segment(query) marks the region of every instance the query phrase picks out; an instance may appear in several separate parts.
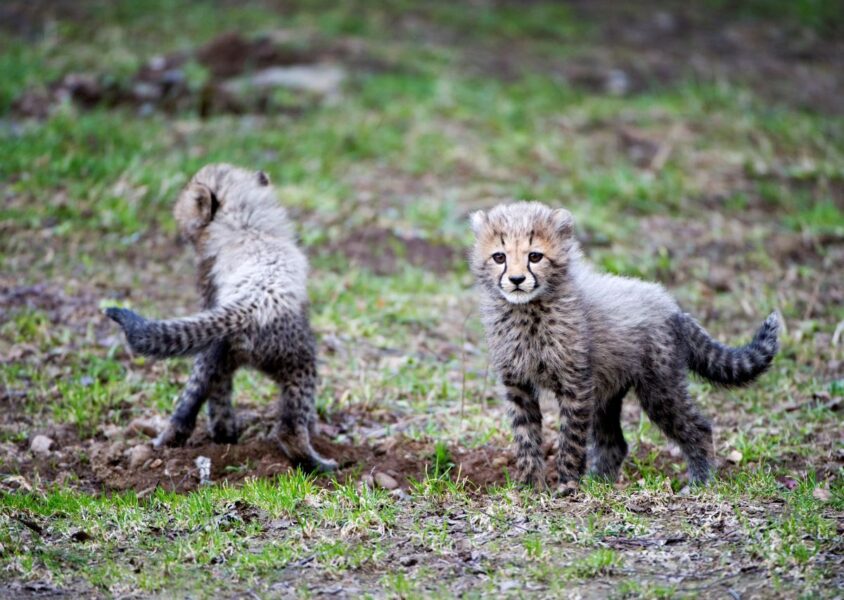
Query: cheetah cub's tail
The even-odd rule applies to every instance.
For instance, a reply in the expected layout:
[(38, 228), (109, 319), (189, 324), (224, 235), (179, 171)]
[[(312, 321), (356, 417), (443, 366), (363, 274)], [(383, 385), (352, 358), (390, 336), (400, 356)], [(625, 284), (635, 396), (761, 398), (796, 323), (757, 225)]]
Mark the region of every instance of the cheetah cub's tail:
[(107, 308), (105, 314), (121, 326), (133, 351), (139, 354), (160, 358), (189, 355), (198, 353), (231, 334), (242, 331), (248, 326), (250, 314), (246, 306), (236, 305), (216, 308), (183, 318), (164, 320), (149, 320), (128, 309), (118, 308)]
[(717, 384), (735, 386), (748, 384), (769, 368), (774, 357), (779, 349), (778, 333), (779, 327), (779, 320), (776, 313), (771, 313), (756, 332), (751, 342), (743, 346), (735, 348), (726, 346), (713, 339), (701, 325), (688, 314), (684, 314), (683, 322), (690, 348), (689, 366), (693, 371)]

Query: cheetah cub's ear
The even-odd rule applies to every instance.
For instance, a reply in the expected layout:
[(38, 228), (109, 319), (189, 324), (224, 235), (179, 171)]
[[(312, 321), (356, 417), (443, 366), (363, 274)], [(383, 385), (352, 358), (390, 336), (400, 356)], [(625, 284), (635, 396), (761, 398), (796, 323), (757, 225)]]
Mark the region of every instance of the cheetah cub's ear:
[(473, 212), (470, 216), (470, 222), (472, 230), (476, 237), (480, 235), (480, 233), (487, 222), (487, 216), (485, 212), (480, 210)]
[(266, 186), (270, 185), (270, 179), (268, 175), (263, 171), (258, 171), (257, 174), (258, 183), (262, 186)]
[(554, 229), (560, 237), (569, 237), (573, 232), (573, 215), (568, 210), (560, 208), (552, 210), (551, 216)]
[(196, 184), (194, 190), (194, 195), (196, 206), (196, 212), (203, 226), (211, 222), (220, 206), (219, 200), (214, 192), (209, 188), (202, 184)]
[(202, 184), (194, 182), (189, 185), (180, 195), (175, 205), (173, 213), (182, 236), (187, 241), (196, 242), (202, 230), (209, 225), (220, 207), (220, 201), (210, 188)]

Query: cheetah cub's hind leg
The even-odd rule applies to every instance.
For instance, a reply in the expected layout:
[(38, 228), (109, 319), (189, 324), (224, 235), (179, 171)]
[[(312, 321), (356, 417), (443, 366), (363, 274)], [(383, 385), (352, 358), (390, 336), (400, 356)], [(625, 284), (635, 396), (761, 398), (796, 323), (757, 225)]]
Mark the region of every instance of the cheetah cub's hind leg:
[(231, 399), (234, 373), (237, 367), (227, 347), (225, 353), (221, 359), (218, 370), (209, 387), (208, 402), (208, 430), (214, 442), (221, 444), (232, 444), (237, 443), (239, 436), (239, 424), (234, 410), (231, 403)]
[(621, 416), (622, 402), (629, 389), (625, 387), (622, 391), (604, 402), (597, 402), (592, 424), (588, 462), (590, 466), (589, 474), (613, 483), (618, 479), (621, 466), (627, 454), (628, 447), (624, 437), (621, 425)]
[(710, 468), (714, 458), (713, 431), (709, 420), (703, 416), (694, 404), (688, 392), (685, 373), (669, 379), (652, 382), (647, 385), (640, 384), (636, 385), (636, 392), (643, 408), (653, 422), (671, 439), (680, 446), (687, 460), (690, 484), (706, 484), (710, 477)]
[(666, 335), (653, 345), (652, 353), (646, 358), (644, 365), (645, 373), (635, 384), (635, 390), (642, 407), (652, 421), (662, 430), (664, 434), (680, 446), (687, 460), (690, 484), (706, 484), (710, 476), (710, 468), (714, 458), (713, 431), (711, 424), (694, 403), (688, 391), (687, 360), (677, 348), (679, 343), (672, 345)]
[(311, 445), (311, 432), (315, 428), (316, 416), (313, 400), (315, 389), (315, 377), (307, 373), (289, 374), (277, 381), (281, 389), (279, 411), (281, 416), (272, 434), (292, 463), (306, 471), (331, 472), (338, 468), (338, 463), (319, 454)]

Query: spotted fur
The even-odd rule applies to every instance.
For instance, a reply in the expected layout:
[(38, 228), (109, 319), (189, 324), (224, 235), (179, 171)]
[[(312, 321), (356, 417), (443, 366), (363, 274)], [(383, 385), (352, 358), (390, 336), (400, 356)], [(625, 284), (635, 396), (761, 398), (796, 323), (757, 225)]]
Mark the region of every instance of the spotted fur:
[(691, 482), (707, 482), (714, 455), (711, 425), (694, 404), (686, 388), (689, 369), (721, 385), (743, 385), (757, 378), (770, 364), (778, 349), (776, 314), (769, 316), (750, 343), (740, 348), (729, 348), (717, 342), (658, 284), (598, 273), (583, 258), (573, 232), (571, 213), (532, 202), (498, 206), (490, 211), (473, 213), (471, 220), (476, 239), (469, 261), (481, 292), (481, 315), (486, 331), (492, 364), (499, 375), (512, 425), (519, 478), (524, 483), (541, 487), (545, 485), (541, 440), (542, 415), (539, 408), (539, 390), (550, 390), (557, 399), (560, 425), (556, 467), (562, 484), (577, 480), (585, 471), (588, 456), (593, 473), (615, 481), (628, 450), (620, 424), (622, 402), (629, 389), (634, 389), (646, 414), (684, 450)]
[(238, 367), (255, 367), (270, 376), (280, 386), (280, 416), (275, 431), (280, 447), (295, 463), (311, 470), (333, 470), (337, 463), (319, 456), (310, 443), (310, 433), (316, 422), (314, 399), (317, 378), (315, 341), (308, 319), (307, 281), (308, 267), (306, 258), (297, 245), (284, 209), (279, 205), (266, 174), (220, 164), (205, 166), (193, 177), (180, 196), (173, 211), (182, 235), (193, 244), (199, 261), (198, 284), (204, 310), (186, 318), (150, 321), (127, 309), (110, 308), (105, 313), (122, 326), (133, 352), (161, 358), (186, 355), (197, 356), (188, 382), (182, 392), (167, 429), (155, 440), (156, 447), (182, 445), (193, 431), (201, 404), (208, 402), (210, 432), (215, 442), (236, 443), (239, 434), (236, 416), (231, 405), (232, 379)]

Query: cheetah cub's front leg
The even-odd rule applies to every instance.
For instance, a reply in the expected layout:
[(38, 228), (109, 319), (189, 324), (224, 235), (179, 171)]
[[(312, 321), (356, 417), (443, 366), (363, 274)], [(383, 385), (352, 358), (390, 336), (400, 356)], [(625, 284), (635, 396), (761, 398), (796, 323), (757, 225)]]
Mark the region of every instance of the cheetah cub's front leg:
[(592, 380), (588, 373), (588, 365), (581, 369), (573, 369), (566, 378), (566, 383), (561, 384), (554, 391), (558, 402), (560, 423), (559, 428), (559, 446), (556, 458), (556, 466), (559, 476), (558, 492), (564, 495), (572, 493), (577, 487), (578, 482), (585, 472), (587, 439), (592, 415), (594, 394)]
[(524, 485), (531, 486), (537, 489), (546, 489), (545, 470), (545, 463), (541, 448), (542, 440), (542, 420), (537, 389), (531, 384), (512, 384), (504, 383), (504, 396), (507, 402), (507, 407), (512, 426), (516, 453), (516, 465), (518, 481)]

